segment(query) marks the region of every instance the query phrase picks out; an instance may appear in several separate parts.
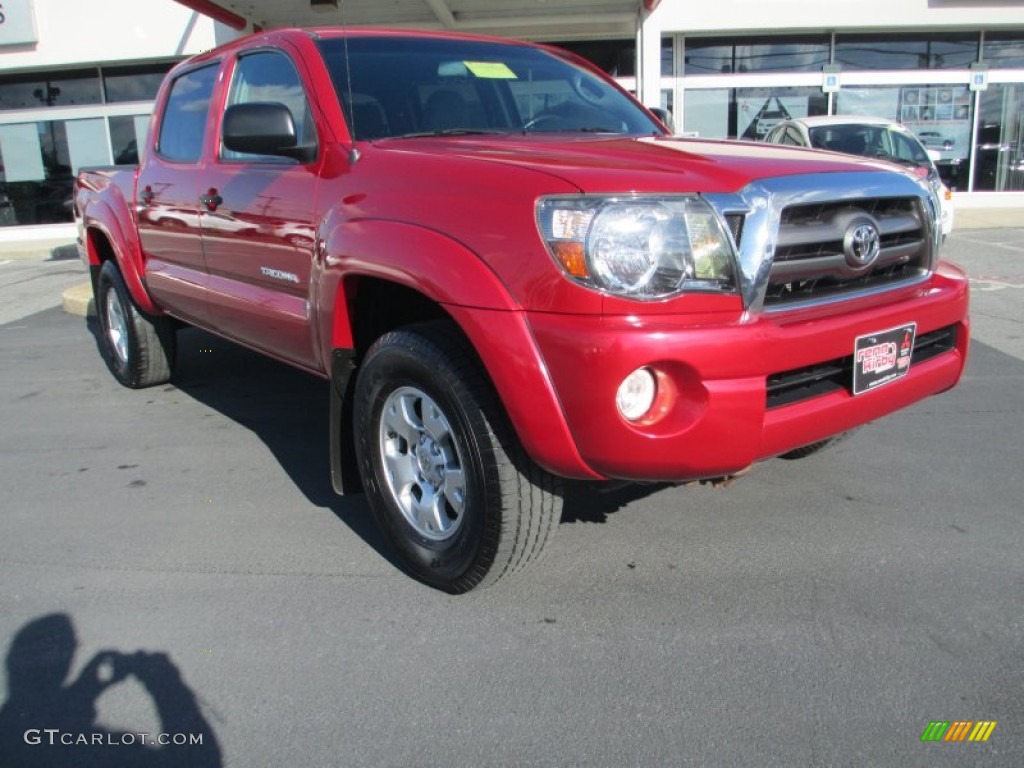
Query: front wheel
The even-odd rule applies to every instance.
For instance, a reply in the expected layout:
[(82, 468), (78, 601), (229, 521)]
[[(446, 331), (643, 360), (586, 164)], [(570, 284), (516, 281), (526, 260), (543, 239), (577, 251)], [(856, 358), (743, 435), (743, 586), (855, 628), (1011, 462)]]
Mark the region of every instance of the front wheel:
[(560, 518), (562, 501), (559, 480), (536, 466), (523, 451), (491, 385), (467, 342), (450, 323), (437, 322), (414, 326), (385, 334), (372, 346), (360, 368), (354, 392), (354, 421), (357, 456), (363, 483), (372, 510), (383, 533), (407, 569), (427, 583), (451, 593), (461, 593), (493, 582), (538, 558)]
[(100, 270), (95, 286), (95, 303), (100, 326), (102, 351), (111, 371), (121, 384), (133, 388), (141, 388), (164, 383), (170, 379), (175, 359), (175, 332), (169, 318), (148, 316), (133, 301), (116, 264), (112, 261), (106, 261)]

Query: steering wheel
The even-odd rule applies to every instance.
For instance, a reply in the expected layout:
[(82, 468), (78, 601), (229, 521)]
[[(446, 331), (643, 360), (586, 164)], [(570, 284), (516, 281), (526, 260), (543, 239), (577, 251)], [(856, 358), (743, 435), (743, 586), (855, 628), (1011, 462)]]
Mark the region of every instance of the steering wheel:
[(530, 132), (547, 123), (554, 123), (563, 119), (558, 115), (549, 113), (547, 114), (541, 114), (530, 120), (525, 123), (522, 128), (523, 132)]

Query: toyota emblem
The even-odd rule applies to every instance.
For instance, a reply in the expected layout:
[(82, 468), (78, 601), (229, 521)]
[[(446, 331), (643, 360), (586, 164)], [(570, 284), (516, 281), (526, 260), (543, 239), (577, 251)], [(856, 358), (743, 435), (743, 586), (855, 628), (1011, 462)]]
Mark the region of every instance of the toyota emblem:
[(868, 268), (878, 258), (880, 251), (880, 233), (874, 222), (863, 219), (858, 219), (850, 224), (844, 238), (844, 252), (847, 263), (854, 269), (861, 270)]

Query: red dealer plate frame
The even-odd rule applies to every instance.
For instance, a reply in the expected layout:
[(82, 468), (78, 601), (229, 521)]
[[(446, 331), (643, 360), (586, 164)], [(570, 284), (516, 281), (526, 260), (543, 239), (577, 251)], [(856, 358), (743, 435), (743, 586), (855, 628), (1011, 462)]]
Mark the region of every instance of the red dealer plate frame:
[(877, 332), (860, 336), (855, 339), (853, 363), (853, 392), (855, 396), (878, 388), (901, 378), (909, 372), (917, 326), (916, 322)]

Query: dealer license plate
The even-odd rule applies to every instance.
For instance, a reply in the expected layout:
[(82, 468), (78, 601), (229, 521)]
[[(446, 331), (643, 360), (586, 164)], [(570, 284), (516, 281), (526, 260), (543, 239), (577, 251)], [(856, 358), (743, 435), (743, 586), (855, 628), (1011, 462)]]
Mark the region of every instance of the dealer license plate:
[(853, 394), (858, 395), (875, 389), (903, 377), (909, 372), (916, 330), (916, 322), (891, 329), (858, 337), (855, 341), (853, 383)]

